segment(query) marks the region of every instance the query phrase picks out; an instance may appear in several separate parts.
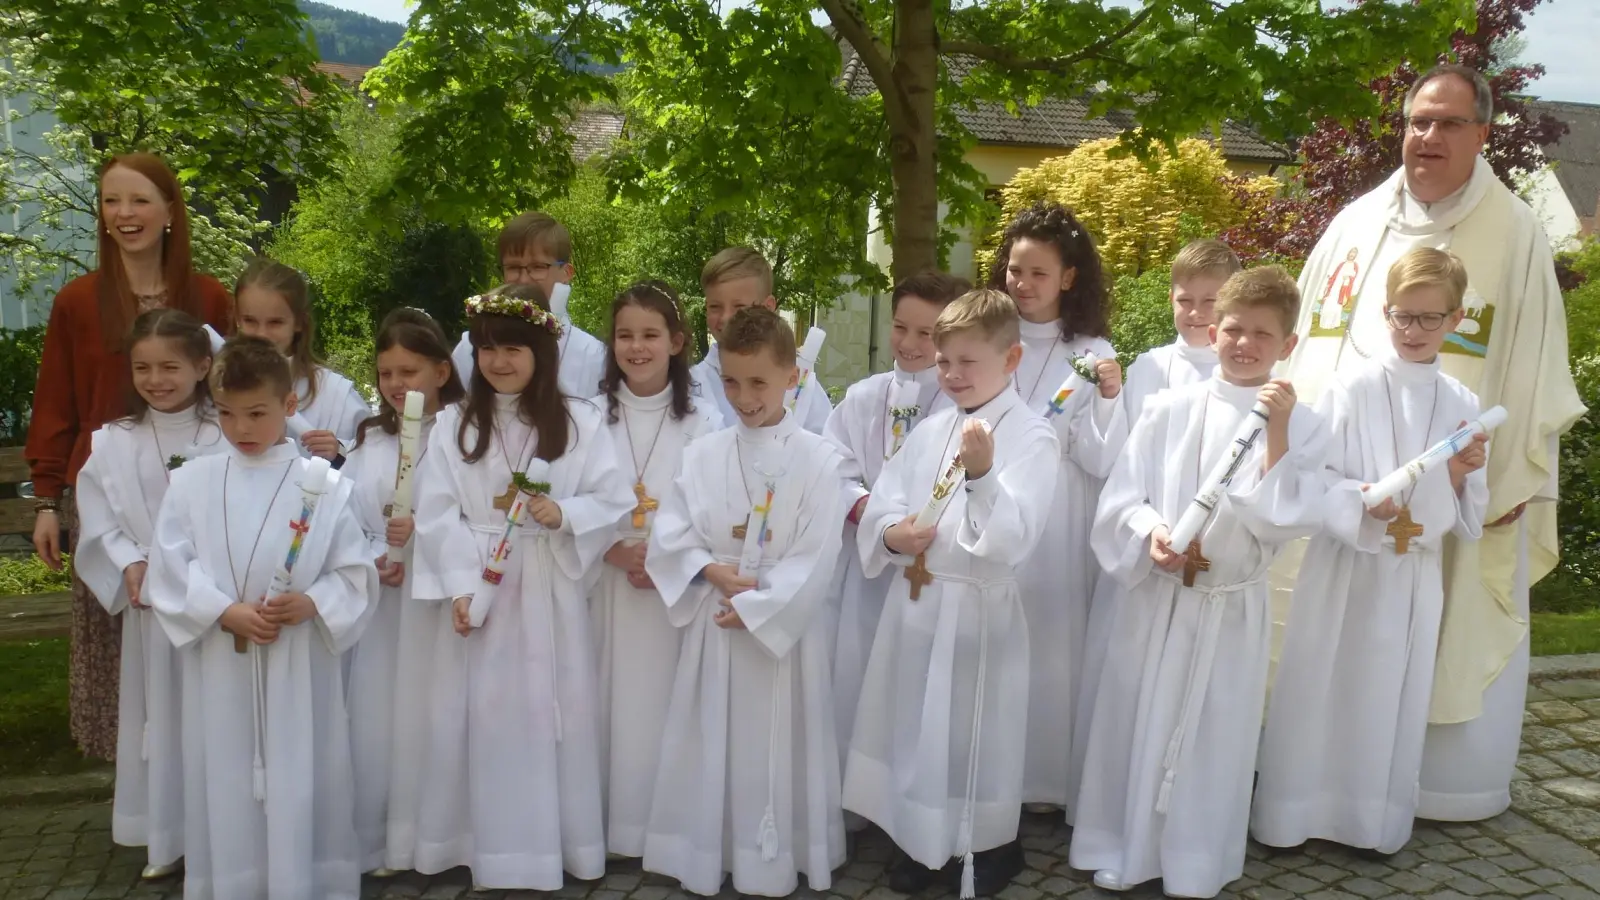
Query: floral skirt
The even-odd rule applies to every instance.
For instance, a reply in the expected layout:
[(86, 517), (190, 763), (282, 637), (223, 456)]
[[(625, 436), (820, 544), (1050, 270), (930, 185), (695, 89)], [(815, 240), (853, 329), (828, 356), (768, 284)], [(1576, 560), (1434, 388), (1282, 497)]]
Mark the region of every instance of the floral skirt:
[[(122, 625), (120, 616), (111, 617), (74, 571), (72, 579), (69, 692), (70, 725), (72, 736), (87, 757), (114, 761), (117, 742), (119, 703), (120, 646)], [(75, 549), (78, 538), (78, 524), (74, 499), (69, 492), (62, 504), (62, 520), (69, 530), (70, 545)]]

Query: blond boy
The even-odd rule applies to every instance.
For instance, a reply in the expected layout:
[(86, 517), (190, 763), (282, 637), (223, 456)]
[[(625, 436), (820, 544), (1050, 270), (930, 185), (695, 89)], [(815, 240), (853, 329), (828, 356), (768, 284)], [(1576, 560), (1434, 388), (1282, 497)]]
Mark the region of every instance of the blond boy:
[[(744, 247), (731, 247), (719, 252), (708, 261), (702, 270), (701, 285), (704, 293), (707, 329), (714, 342), (703, 359), (692, 370), (695, 396), (715, 400), (725, 427), (740, 421), (740, 417), (722, 390), (722, 359), (718, 345), (726, 325), (738, 310), (750, 307), (761, 307), (776, 311), (777, 302), (773, 292), (773, 271), (760, 252)], [(805, 430), (822, 435), (832, 406), (824, 387), (814, 373), (801, 390), (794, 409), (800, 424)]]

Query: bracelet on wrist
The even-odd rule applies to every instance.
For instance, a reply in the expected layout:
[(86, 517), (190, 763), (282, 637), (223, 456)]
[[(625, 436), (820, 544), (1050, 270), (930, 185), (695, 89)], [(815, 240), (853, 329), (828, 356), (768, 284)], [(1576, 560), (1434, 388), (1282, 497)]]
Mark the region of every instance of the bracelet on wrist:
[(55, 498), (39, 498), (35, 500), (34, 509), (36, 514), (47, 512), (58, 512), (60, 508), (59, 500)]

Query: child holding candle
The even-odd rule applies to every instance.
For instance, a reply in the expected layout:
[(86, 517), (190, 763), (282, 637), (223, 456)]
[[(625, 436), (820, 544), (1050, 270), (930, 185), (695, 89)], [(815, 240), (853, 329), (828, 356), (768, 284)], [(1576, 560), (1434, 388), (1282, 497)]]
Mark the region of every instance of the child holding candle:
[(419, 813), (414, 868), (428, 874), (465, 864), (484, 888), (557, 890), (567, 871), (584, 880), (602, 876), (605, 863), (598, 739), (598, 686), (586, 591), (603, 554), (614, 544), (617, 524), (636, 503), (597, 406), (565, 396), (558, 387), (559, 337), (562, 329), (536, 285), (510, 285), (466, 301), (477, 362), (465, 403), (442, 410), (428, 441), (429, 477), (418, 481), (412, 599), (447, 602), (458, 638), (437, 642), (430, 704), (432, 738)]
[[(145, 593), (183, 661), (186, 892), (195, 897), (322, 897), (354, 900), (360, 893), (359, 849), (354, 827), (351, 758), (339, 657), (357, 640), (378, 590), (369, 545), (350, 505), (352, 486), (320, 460), (306, 461), (286, 438), (286, 424), (297, 403), (289, 363), (273, 345), (259, 338), (232, 339), (215, 359), (209, 382), (230, 451), (190, 460), (175, 470), (156, 525)], [(325, 479), (310, 519), (300, 524), (316, 465)], [(288, 591), (268, 592), (297, 544)], [(248, 653), (236, 652), (235, 635), (251, 643)]]
[(602, 775), (605, 790), (608, 846), (613, 854), (642, 857), (661, 743), (682, 636), (669, 620), (666, 607), (645, 570), (647, 544), (660, 500), (665, 497), (691, 443), (720, 428), (713, 405), (691, 398), (688, 334), (678, 296), (664, 281), (635, 283), (616, 298), (612, 307), (611, 341), (604, 385), (607, 426), (623, 467), (619, 473), (637, 502), (622, 519), (616, 542), (606, 551), (602, 573), (590, 601), (599, 653)]
[(1109, 339), (1110, 293), (1090, 230), (1060, 205), (1041, 203), (1020, 212), (1007, 228), (990, 273), (990, 288), (1003, 289), (1014, 299), (1020, 315), (1023, 355), (1013, 381), (1026, 406), (1049, 417), (1060, 442), (1059, 469), (1046, 532), (1021, 569), (1022, 598), (1033, 639), (1053, 651), (1033, 654), (1023, 799), (1037, 811), (1064, 807), (1070, 823), (1075, 790), (1069, 773), (1079, 670), (1084, 665), (1088, 619), (1097, 572), (1089, 546), (1089, 533), (1101, 483), (1110, 470), (1127, 434), (1126, 412), (1120, 402), (1121, 370)]
[(840, 404), (833, 410), (824, 433), (840, 448), (849, 506), (844, 525), (842, 554), (838, 566), (837, 623), (833, 662), (834, 707), (842, 758), (847, 753), (864, 672), (892, 577), (888, 571), (870, 579), (865, 576), (857, 543), (857, 526), (881, 471), (902, 445), (913, 428), (951, 400), (939, 391), (933, 328), (942, 309), (972, 286), (964, 279), (937, 271), (910, 277), (895, 286), (891, 300), (892, 322), (890, 341), (894, 362), (892, 371), (873, 375), (850, 386)]
[(739, 423), (690, 444), (676, 480), (661, 501), (644, 565), (684, 640), (674, 681), (644, 851), (644, 869), (677, 878), (690, 893), (716, 895), (730, 871), (735, 892), (780, 898), (794, 891), (803, 872), (811, 890), (826, 891), (845, 854), (838, 758), (831, 705), (825, 607), (844, 514), (838, 454), (829, 440), (806, 431), (784, 405), (784, 394), (797, 383), (796, 348), (791, 329), (774, 311), (758, 307), (738, 310), (721, 330), (720, 385)]
[(161, 878), (178, 871), (183, 853), (183, 765), (181, 741), (182, 662), (151, 610), (144, 582), (156, 519), (174, 470), (195, 456), (224, 449), (206, 379), (212, 363), (211, 345), (202, 323), (178, 309), (160, 308), (142, 314), (133, 322), (128, 346), (135, 397), (132, 413), (97, 430), (77, 483), (80, 535), (73, 561), (78, 574), (112, 615), (122, 614), (117, 770), (111, 834), (117, 844), (149, 848), (145, 879)]
[(982, 289), (964, 295), (940, 311), (934, 329), (940, 384), (953, 404), (930, 416), (883, 468), (862, 516), (857, 540), (866, 575), (895, 572), (866, 671), (846, 768), (845, 805), (883, 828), (899, 848), (888, 870), (891, 890), (915, 894), (942, 876), (963, 898), (997, 893), (1023, 869), (1022, 848), (1017, 843), (1028, 705), (1030, 640), (1015, 572), (1043, 535), (1061, 453), (1054, 430), (1010, 388), (1022, 351), (1016, 305), (1003, 292)]
[[(1321, 473), (1327, 430), (1315, 413), (1296, 404), (1292, 385), (1272, 378), (1272, 367), (1292, 352), (1299, 295), (1293, 280), (1279, 267), (1236, 273), (1220, 291), (1212, 333), (1220, 361), (1216, 377), (1150, 399), (1107, 483), (1094, 524), (1092, 544), (1101, 566), (1126, 589), (1113, 621), (1090, 734), (1070, 856), (1072, 868), (1094, 870), (1096, 886), (1117, 892), (1158, 877), (1170, 896), (1212, 897), (1243, 872), (1252, 779), (1265, 695), (1271, 631), (1266, 572), (1285, 544), (1320, 528), (1324, 490)], [(1265, 433), (1242, 455), (1193, 543), (1174, 547), (1169, 534), (1201, 491), (1213, 487), (1207, 476), (1238, 446), (1236, 437), (1259, 403), (1266, 413)]]
[(376, 383), (383, 402), (381, 413), (362, 422), (343, 472), (356, 484), (355, 508), (369, 540), (382, 587), (379, 602), (362, 639), (351, 652), (347, 690), (355, 765), (357, 825), (365, 870), (380, 876), (411, 868), (417, 823), (419, 790), (425, 777), (425, 753), (431, 733), (425, 701), (433, 680), (433, 648), (440, 631), (449, 632), (449, 617), (440, 602), (411, 597), (409, 573), (414, 522), (408, 511), (395, 511), (407, 394), (420, 397), (419, 445), (410, 450), (409, 482), (413, 491), (427, 469), (426, 439), (441, 408), (460, 402), (465, 392), (453, 368), (446, 337), (435, 319), (417, 308), (399, 308), (387, 315), (379, 328), (376, 345)]
[(1481, 536), (1488, 495), (1485, 473), (1487, 435), (1480, 434), (1408, 489), (1372, 508), (1363, 496), (1376, 482), (1480, 414), (1478, 399), (1469, 389), (1440, 370), (1440, 350), (1462, 317), (1467, 275), (1461, 261), (1446, 251), (1423, 247), (1403, 255), (1388, 273), (1385, 313), (1394, 352), (1324, 392), (1318, 406), (1334, 435), (1323, 470), (1329, 492), (1324, 532), (1311, 540), (1304, 557), (1261, 748), (1260, 777), (1250, 828), (1257, 840), (1274, 847), (1294, 847), (1314, 838), (1385, 853), (1399, 852), (1411, 835), (1444, 601), (1442, 547), (1447, 533), (1472, 541)]

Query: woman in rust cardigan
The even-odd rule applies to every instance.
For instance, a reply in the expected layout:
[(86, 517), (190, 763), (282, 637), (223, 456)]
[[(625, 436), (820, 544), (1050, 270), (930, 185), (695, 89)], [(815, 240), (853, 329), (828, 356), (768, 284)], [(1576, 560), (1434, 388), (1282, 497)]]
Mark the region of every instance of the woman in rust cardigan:
[[(231, 325), (231, 298), (221, 283), (192, 269), (188, 216), (180, 185), (170, 169), (155, 155), (135, 153), (112, 158), (101, 171), (97, 269), (66, 284), (54, 299), (46, 332), (26, 447), (37, 499), (34, 544), (42, 560), (59, 570), (64, 528), (74, 544), (77, 528), (71, 488), (89, 452), (92, 432), (123, 414), (132, 379), (123, 342), (135, 316), (158, 305), (186, 310), (224, 334)], [(71, 636), (70, 708), (72, 734), (88, 756), (109, 759), (116, 753), (120, 623), (107, 614), (79, 579), (74, 576)]]

